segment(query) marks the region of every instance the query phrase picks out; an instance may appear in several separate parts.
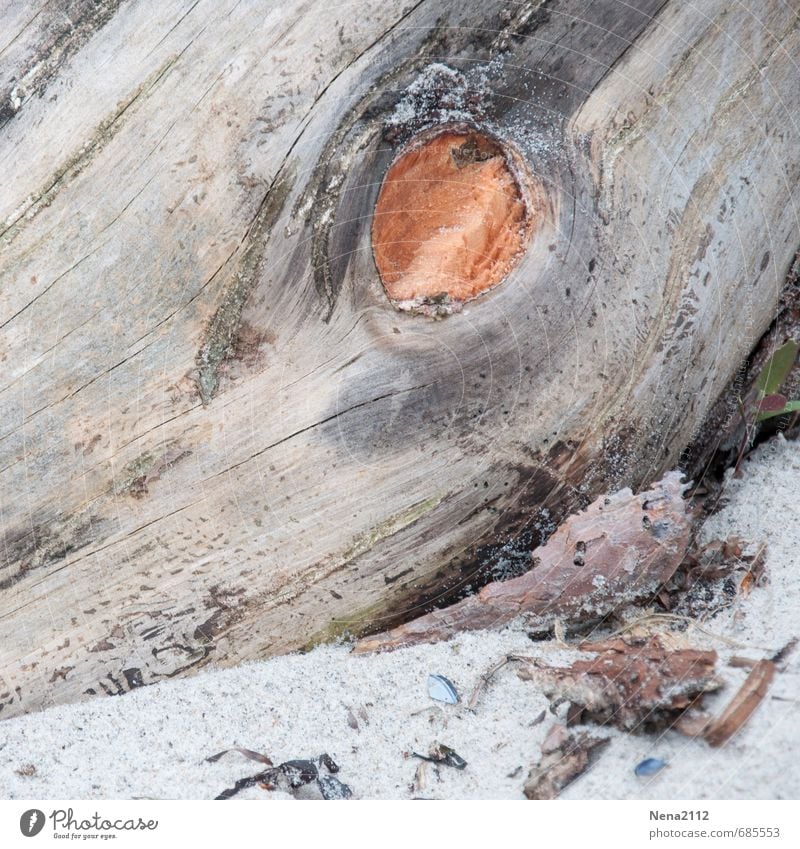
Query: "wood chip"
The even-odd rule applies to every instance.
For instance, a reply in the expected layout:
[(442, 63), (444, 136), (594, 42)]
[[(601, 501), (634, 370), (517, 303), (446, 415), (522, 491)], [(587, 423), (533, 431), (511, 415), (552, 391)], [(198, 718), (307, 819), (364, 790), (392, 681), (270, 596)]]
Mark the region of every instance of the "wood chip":
[(585, 732), (569, 732), (563, 725), (555, 724), (550, 730), (541, 747), (542, 757), (539, 763), (531, 769), (522, 791), (529, 800), (554, 800), (564, 788), (584, 772), (596, 760), (610, 739), (594, 737)]
[(516, 579), (488, 584), (479, 593), (445, 609), (437, 610), (390, 631), (360, 640), (353, 651), (361, 653), (392, 649), (407, 645), (444, 640), (461, 631), (501, 627), (522, 613), (538, 624), (551, 625), (557, 620), (580, 622), (602, 618), (621, 606), (641, 599), (654, 597), (681, 563), (689, 542), (692, 519), (682, 498), (685, 487), (678, 472), (671, 472), (649, 490), (634, 496), (629, 489), (597, 499), (584, 511), (568, 518), (544, 545), (532, 553), (532, 569)]
[(744, 668), (751, 669), (760, 661), (740, 656), (730, 656), (728, 663), (729, 666), (735, 668)]

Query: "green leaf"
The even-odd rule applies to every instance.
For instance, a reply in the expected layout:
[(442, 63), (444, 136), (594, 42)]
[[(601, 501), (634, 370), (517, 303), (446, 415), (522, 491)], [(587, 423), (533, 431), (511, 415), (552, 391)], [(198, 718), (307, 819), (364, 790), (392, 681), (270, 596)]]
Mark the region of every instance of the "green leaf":
[(795, 340), (790, 340), (776, 350), (764, 366), (756, 381), (756, 387), (762, 395), (771, 395), (776, 394), (788, 376), (795, 363), (800, 345)]
[(800, 400), (794, 400), (786, 403), (782, 409), (771, 411), (762, 411), (757, 417), (756, 421), (763, 421), (770, 418), (794, 412), (800, 412)]

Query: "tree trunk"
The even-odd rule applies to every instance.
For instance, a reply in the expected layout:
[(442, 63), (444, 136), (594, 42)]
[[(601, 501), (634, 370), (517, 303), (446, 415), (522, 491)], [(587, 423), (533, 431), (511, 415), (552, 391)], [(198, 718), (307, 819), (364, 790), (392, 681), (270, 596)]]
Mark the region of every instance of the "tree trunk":
[[(56, 0), (0, 5), (0, 155), (5, 176), (0, 204), (0, 308), (3, 416), (0, 455), (4, 557), (0, 574), (0, 709), (3, 717), (96, 693), (116, 693), (211, 665), (224, 666), (306, 646), (348, 631), (380, 630), (498, 574), (527, 568), (527, 552), (567, 513), (608, 489), (650, 482), (680, 461), (683, 449), (770, 322), (798, 239), (798, 15), (785, 0), (695, 4), (674, 0), (497, 2), (361, 0), (357, 3), (170, 0), (163, 2)], [(385, 294), (370, 248), (372, 213), (386, 169), (412, 135), (447, 124), (481, 128), (525, 162), (537, 187), (539, 206), (527, 250), (504, 282), (440, 320), (394, 307)]]

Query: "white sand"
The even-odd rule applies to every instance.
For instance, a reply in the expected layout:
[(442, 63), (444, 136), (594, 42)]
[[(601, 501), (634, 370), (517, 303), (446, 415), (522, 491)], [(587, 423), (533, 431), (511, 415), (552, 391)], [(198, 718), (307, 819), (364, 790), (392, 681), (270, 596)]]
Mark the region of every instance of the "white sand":
[[(351, 787), (355, 798), (411, 798), (410, 787), (419, 761), (406, 755), (411, 751), (425, 753), (434, 742), (450, 745), (469, 762), (465, 770), (428, 768), (429, 785), (419, 794), (431, 798), (522, 798), (522, 786), (553, 716), (534, 722), (549, 702), (509, 664), (496, 675), (472, 713), (463, 705), (437, 705), (427, 696), (426, 675), (440, 672), (452, 680), (466, 702), (483, 671), (507, 653), (534, 655), (557, 661), (572, 657), (555, 644), (531, 643), (520, 625), (498, 632), (469, 633), (445, 643), (370, 657), (352, 657), (345, 646), (325, 647), (303, 656), (287, 656), (227, 671), (209, 671), (191, 679), (152, 686), (128, 695), (57, 708), (0, 723), (0, 795), (4, 798), (212, 798), (237, 779), (258, 772), (260, 766), (232, 753), (213, 765), (203, 762), (204, 757), (234, 745), (261, 750), (276, 762), (329, 752), (341, 767), (339, 778)], [(798, 727), (800, 696), (800, 651), (798, 647), (747, 726), (721, 750), (671, 732), (649, 736), (595, 729), (614, 738), (595, 766), (562, 794), (566, 798), (647, 798), (670, 799), (735, 798), (800, 798), (800, 737)], [(779, 438), (761, 448), (745, 463), (743, 480), (730, 480), (726, 494), (731, 502), (706, 525), (706, 539), (734, 533), (754, 542), (768, 542), (768, 582), (703, 624), (705, 633), (692, 626), (685, 635), (694, 646), (717, 649), (725, 688), (706, 702), (713, 711), (722, 710), (747, 672), (725, 666), (731, 653), (758, 658), (774, 653), (800, 630), (800, 445)], [(636, 779), (632, 768), (645, 757), (659, 757), (670, 765), (651, 780)], [(356, 730), (348, 725), (348, 707), (357, 718), (361, 706), (369, 718)], [(240, 798), (274, 798), (281, 795), (251, 787)]]

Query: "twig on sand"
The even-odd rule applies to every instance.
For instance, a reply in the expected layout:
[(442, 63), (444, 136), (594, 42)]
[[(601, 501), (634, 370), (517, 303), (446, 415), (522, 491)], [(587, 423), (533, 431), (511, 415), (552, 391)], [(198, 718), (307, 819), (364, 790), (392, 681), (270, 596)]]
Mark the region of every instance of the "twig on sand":
[(482, 692), (496, 673), (510, 662), (526, 662), (534, 659), (530, 657), (515, 655), (506, 655), (480, 676), (479, 680), (470, 697), (466, 707), (470, 710), (474, 710)]
[(742, 643), (709, 630), (702, 627), (696, 618), (682, 615), (667, 613), (647, 613), (621, 626), (608, 635), (608, 639), (625, 634), (636, 628), (652, 623), (663, 622), (685, 623), (695, 630), (732, 648), (741, 649), (755, 649), (767, 651), (766, 647)]

